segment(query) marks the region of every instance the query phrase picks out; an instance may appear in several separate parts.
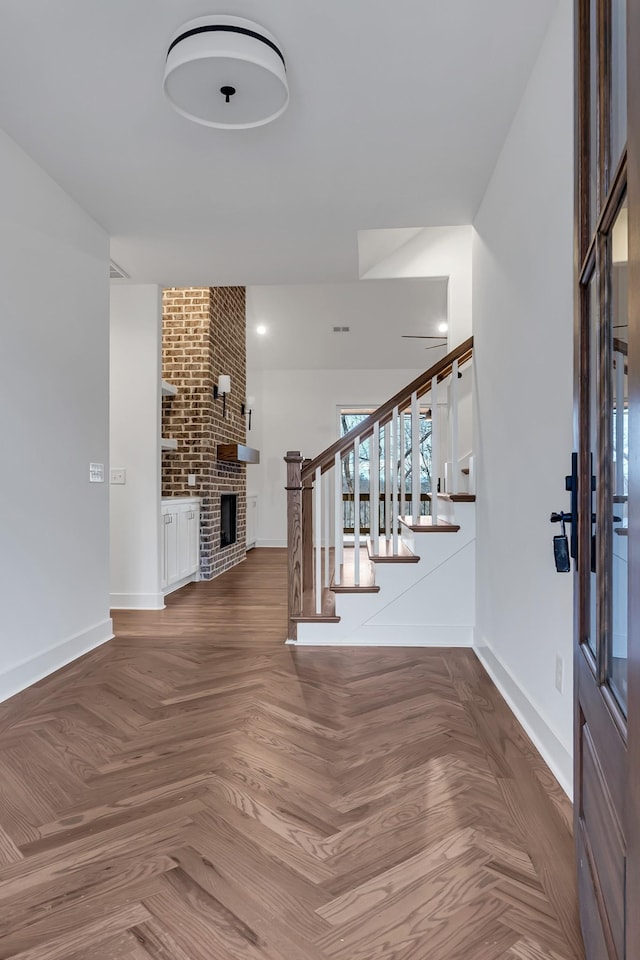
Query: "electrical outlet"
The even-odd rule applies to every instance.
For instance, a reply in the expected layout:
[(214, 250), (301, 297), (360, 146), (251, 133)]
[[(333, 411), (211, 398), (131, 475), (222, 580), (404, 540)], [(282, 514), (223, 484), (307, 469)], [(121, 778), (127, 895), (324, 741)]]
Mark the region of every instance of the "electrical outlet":
[(196, 475), (194, 474), (188, 474), (187, 481), (189, 487), (195, 487), (196, 485)]
[(556, 655), (555, 678), (555, 686), (559, 693), (563, 693), (564, 683), (564, 659), (558, 654)]
[(113, 485), (126, 484), (126, 470), (123, 468), (112, 468), (110, 471), (110, 483)]

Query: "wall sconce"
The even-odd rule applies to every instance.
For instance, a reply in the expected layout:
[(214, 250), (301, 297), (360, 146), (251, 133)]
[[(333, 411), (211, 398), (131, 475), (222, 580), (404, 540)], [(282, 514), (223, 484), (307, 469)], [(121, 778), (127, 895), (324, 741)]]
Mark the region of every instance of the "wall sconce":
[(214, 400), (219, 399), (220, 394), (222, 394), (223, 402), (223, 419), (226, 419), (226, 397), (231, 391), (231, 379), (229, 375), (220, 375), (219, 377), (218, 384), (213, 386), (213, 394)]
[(255, 402), (255, 397), (250, 396), (246, 398), (246, 402), (241, 405), (241, 415), (248, 416), (248, 430), (251, 430), (252, 412), (252, 407)]

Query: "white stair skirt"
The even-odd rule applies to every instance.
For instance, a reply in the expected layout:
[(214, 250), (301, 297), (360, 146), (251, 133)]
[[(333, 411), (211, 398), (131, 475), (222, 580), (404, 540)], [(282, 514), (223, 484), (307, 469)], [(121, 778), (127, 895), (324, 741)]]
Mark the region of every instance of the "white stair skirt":
[(341, 619), (338, 624), (309, 623), (299, 624), (297, 644), (304, 645), (459, 646), (472, 646), (475, 621), (475, 503), (455, 503), (455, 510), (460, 529), (457, 533), (421, 533), (402, 528), (402, 543), (420, 557), (419, 563), (375, 563), (376, 584), (380, 586), (379, 593), (336, 594), (336, 613)]

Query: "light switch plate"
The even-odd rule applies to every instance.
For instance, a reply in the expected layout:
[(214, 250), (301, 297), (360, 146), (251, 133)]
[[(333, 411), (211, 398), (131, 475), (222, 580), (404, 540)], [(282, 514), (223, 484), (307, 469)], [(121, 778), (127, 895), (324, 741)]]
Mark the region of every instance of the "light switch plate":
[(111, 468), (110, 473), (110, 483), (113, 485), (121, 485), (126, 483), (126, 470), (123, 468)]
[(90, 463), (89, 468), (89, 480), (93, 483), (103, 483), (105, 478), (104, 475), (104, 464), (100, 463)]
[(187, 481), (189, 487), (195, 487), (196, 485), (196, 475), (194, 474), (188, 474)]

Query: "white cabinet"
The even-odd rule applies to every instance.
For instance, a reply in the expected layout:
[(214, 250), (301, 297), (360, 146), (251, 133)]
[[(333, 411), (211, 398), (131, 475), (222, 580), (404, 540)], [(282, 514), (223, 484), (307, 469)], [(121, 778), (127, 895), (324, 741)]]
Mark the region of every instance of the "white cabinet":
[(200, 501), (196, 498), (169, 498), (162, 501), (161, 581), (163, 591), (167, 593), (198, 578), (199, 572), (200, 508)]
[(162, 585), (163, 589), (178, 579), (178, 513), (177, 508), (163, 508), (161, 528), (163, 537), (162, 550)]
[(256, 495), (247, 497), (246, 535), (246, 548), (250, 549), (256, 546), (258, 525), (258, 499)]

